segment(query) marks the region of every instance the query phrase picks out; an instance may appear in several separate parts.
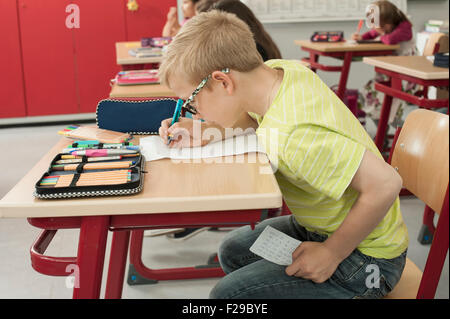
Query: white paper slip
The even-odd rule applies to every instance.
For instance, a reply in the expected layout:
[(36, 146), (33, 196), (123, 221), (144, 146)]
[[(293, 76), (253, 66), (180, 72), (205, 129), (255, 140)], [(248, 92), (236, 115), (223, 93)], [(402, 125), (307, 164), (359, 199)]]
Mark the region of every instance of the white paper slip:
[(217, 142), (208, 144), (202, 147), (188, 147), (179, 149), (167, 147), (159, 136), (151, 136), (140, 139), (141, 152), (147, 161), (151, 161), (164, 158), (168, 158), (180, 160), (185, 159), (191, 159), (208, 158), (243, 154), (251, 152), (264, 152), (263, 147), (258, 142), (256, 134), (250, 134), (246, 135), (243, 135)]
[(292, 254), (297, 247), (301, 244), (301, 241), (291, 237), (281, 232), (270, 226), (267, 226), (254, 243), (250, 248), (250, 251), (263, 258), (274, 263), (287, 266), (292, 263)]

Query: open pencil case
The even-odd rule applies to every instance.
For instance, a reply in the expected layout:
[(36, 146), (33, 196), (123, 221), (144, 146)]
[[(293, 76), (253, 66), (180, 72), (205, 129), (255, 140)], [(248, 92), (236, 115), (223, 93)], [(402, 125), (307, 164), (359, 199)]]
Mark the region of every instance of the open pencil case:
[[(78, 159), (79, 163), (66, 163), (65, 166), (72, 165), (62, 169), (60, 164), (63, 156), (68, 154), (59, 153), (52, 160), (48, 169), (35, 184), (35, 191), (33, 195), (40, 199), (52, 199), (99, 196), (124, 195), (128, 195), (138, 193), (143, 189), (144, 179), (145, 158), (140, 152), (135, 156), (122, 157), (121, 159), (95, 161), (90, 161), (91, 157), (84, 156), (80, 159)], [(118, 168), (107, 168), (114, 163), (120, 163), (115, 166), (124, 164), (124, 167)]]

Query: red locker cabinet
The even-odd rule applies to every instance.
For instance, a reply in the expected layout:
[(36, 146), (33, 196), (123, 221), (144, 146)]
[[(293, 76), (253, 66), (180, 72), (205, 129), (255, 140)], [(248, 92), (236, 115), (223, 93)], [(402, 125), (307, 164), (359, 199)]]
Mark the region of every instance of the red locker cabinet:
[[(133, 12), (128, 10), (127, 5), (128, 0), (0, 0), (1, 39), (7, 44), (0, 51), (0, 59), (4, 63), (1, 81), (1, 91), (3, 99), (0, 105), (0, 117), (11, 117), (87, 113), (94, 112), (98, 101), (109, 96), (109, 81), (121, 69), (116, 65), (115, 41), (138, 41), (141, 37), (160, 36), (170, 6), (176, 6), (176, 0), (137, 0), (140, 9)], [(71, 24), (75, 5), (79, 14), (79, 26)]]
[(66, 7), (73, 1), (65, 0), (18, 0), (19, 17), (20, 23), (22, 46), (24, 77), (26, 91), (27, 111), (27, 116), (65, 114), (78, 113), (79, 109), (77, 95), (74, 62), (75, 60), (72, 29), (66, 28)]
[(126, 41), (125, 11), (126, 7), (123, 0), (74, 0), (73, 3), (78, 5), (80, 12), (80, 27), (73, 29), (74, 34), (76, 77), (77, 78), (80, 107), (79, 112), (84, 113), (95, 112), (97, 104), (100, 100), (108, 97), (111, 89), (109, 82), (121, 68), (116, 63), (115, 42)]
[[(139, 6), (138, 11), (132, 11), (126, 10), (127, 34), (128, 41), (138, 40), (143, 37), (157, 37), (161, 36), (163, 28), (167, 18), (167, 14), (171, 6), (177, 7), (177, 0), (136, 0)], [(126, 4), (128, 0), (124, 0)]]
[(0, 38), (2, 42), (0, 53), (0, 60), (2, 64), (0, 82), (0, 118), (15, 117), (22, 117), (26, 115), (26, 110), (24, 93), (23, 74), (21, 56), (19, 32), (19, 23), (17, 17), (17, 4), (16, 0), (0, 0)]

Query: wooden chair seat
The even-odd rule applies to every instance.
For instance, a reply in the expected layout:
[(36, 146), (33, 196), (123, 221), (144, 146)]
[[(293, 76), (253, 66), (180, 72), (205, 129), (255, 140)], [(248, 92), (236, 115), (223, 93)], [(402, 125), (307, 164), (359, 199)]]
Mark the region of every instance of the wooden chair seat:
[(384, 299), (416, 299), (420, 284), (422, 276), (422, 271), (407, 257), (405, 267), (400, 280), (394, 288)]

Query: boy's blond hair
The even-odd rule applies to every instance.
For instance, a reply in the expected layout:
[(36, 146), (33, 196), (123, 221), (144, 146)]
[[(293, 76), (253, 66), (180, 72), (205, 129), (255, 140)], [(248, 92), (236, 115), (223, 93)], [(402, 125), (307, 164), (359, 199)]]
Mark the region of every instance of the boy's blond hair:
[(241, 72), (248, 72), (263, 64), (262, 58), (257, 50), (253, 36), (247, 24), (232, 14), (214, 10), (194, 16), (184, 25), (168, 47), (159, 69), (159, 76), (162, 83), (170, 87), (170, 78), (175, 75), (180, 77), (192, 84), (197, 85), (204, 78), (213, 72), (227, 68)]

